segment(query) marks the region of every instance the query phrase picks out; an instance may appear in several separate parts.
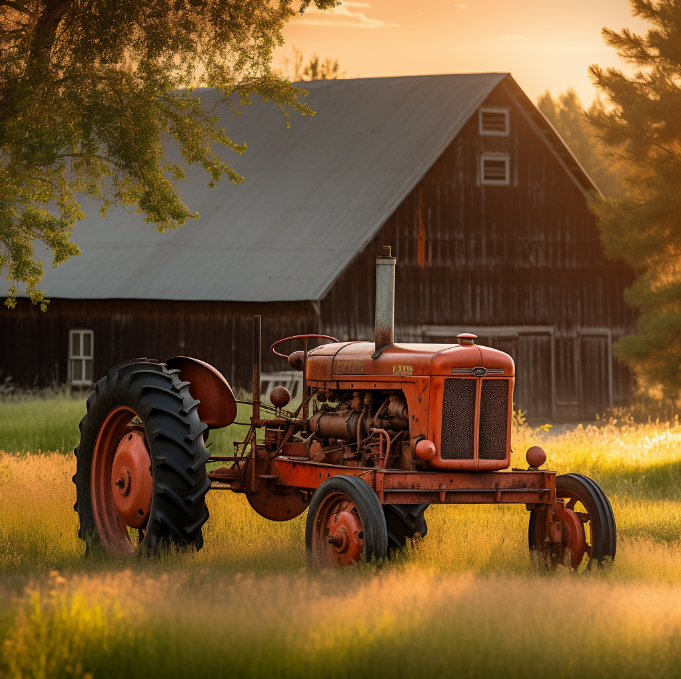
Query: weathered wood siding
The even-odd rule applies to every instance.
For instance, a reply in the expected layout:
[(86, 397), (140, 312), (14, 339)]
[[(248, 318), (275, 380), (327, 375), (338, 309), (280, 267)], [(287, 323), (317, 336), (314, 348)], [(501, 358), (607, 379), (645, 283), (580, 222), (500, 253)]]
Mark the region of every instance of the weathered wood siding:
[(45, 314), (22, 298), (14, 311), (1, 311), (0, 354), (0, 369), (4, 369), (4, 376), (11, 375), (16, 384), (24, 386), (43, 386), (67, 381), (69, 330), (74, 329), (91, 329), (94, 333), (94, 375), (96, 379), (106, 374), (107, 369), (128, 359), (143, 356), (163, 360), (175, 355), (189, 355), (213, 364), (238, 388), (250, 389), (252, 377), (252, 319), (254, 314), (262, 315), (263, 343), (262, 357), (264, 370), (272, 372), (288, 369), (286, 362), (271, 355), (268, 349), (271, 343), (288, 333), (315, 332), (317, 318), (311, 303), (242, 304), (238, 303), (146, 301), (138, 300), (52, 300)]

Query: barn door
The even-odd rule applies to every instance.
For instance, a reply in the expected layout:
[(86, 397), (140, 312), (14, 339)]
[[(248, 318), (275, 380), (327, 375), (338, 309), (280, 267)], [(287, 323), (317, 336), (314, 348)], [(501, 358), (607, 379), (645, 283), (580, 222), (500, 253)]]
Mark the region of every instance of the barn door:
[(527, 417), (533, 420), (542, 419), (551, 419), (553, 410), (553, 372), (552, 339), (551, 335), (536, 335), (524, 334), (518, 336), (518, 344), (517, 355), (514, 359), (516, 364), (515, 408), (523, 411)]
[(612, 384), (610, 349), (610, 336), (587, 334), (581, 334), (579, 340), (580, 382), (580, 417), (585, 420), (594, 420), (612, 406)]

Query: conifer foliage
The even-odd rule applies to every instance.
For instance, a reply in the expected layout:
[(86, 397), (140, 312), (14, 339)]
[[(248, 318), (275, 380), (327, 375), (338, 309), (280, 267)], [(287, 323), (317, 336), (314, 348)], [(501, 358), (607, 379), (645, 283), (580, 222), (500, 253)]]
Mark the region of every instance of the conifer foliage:
[(588, 118), (613, 157), (626, 164), (626, 198), (619, 200), (596, 198), (592, 204), (599, 219), (599, 226), (607, 253), (628, 263), (637, 273), (637, 279), (626, 293), (627, 302), (640, 310), (637, 333), (623, 338), (615, 347), (616, 354), (635, 369), (645, 386), (661, 386), (665, 397), (678, 400), (681, 390), (681, 0), (630, 0), (634, 14), (651, 24), (645, 35), (638, 35), (625, 28), (620, 33), (603, 28), (604, 40), (636, 69), (631, 78), (614, 68), (590, 67), (591, 77), (611, 106), (603, 110), (589, 113)]
[[(242, 180), (216, 149), (240, 153), (246, 149), (245, 140), (232, 140), (219, 125), (219, 109), (257, 93), (285, 110), (313, 113), (299, 98), (300, 91), (271, 69), (272, 52), (282, 41), (282, 29), (294, 13), (293, 0), (51, 0), (0, 0), (0, 270), (11, 283), (6, 305), (14, 306), (17, 282), (24, 283), (31, 298), (45, 308), (46, 300), (38, 287), (44, 268), (36, 254), (35, 241), (42, 241), (52, 253), (55, 265), (80, 252), (70, 236), (75, 223), (84, 217), (78, 199), (79, 193), (100, 200), (103, 213), (113, 203), (144, 214), (146, 220), (160, 230), (177, 227), (198, 215), (185, 205), (176, 187), (191, 163), (203, 167), (212, 186), (225, 176), (234, 183)], [(217, 88), (221, 96), (217, 106), (205, 105), (193, 90), (198, 85)], [(298, 0), (295, 5), (302, 13), (312, 1), (321, 10), (337, 5), (337, 0)], [(171, 140), (180, 151), (181, 160), (172, 162), (165, 154)]]
[[(623, 193), (619, 175), (620, 170), (617, 164), (607, 158), (602, 143), (596, 136), (586, 117), (582, 103), (574, 89), (570, 88), (555, 98), (547, 91), (538, 98), (537, 105), (556, 129), (601, 191), (608, 197), (618, 197)], [(590, 113), (597, 113), (604, 108), (601, 98), (596, 98), (589, 109)]]

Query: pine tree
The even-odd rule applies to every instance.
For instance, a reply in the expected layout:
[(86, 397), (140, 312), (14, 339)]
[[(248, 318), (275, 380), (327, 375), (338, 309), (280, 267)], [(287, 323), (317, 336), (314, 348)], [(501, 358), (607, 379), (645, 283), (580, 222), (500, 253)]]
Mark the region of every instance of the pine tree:
[(638, 35), (625, 28), (620, 33), (603, 28), (604, 40), (637, 70), (631, 78), (614, 68), (603, 69), (595, 65), (590, 67), (591, 78), (610, 104), (606, 109), (590, 112), (587, 117), (612, 157), (626, 166), (626, 199), (597, 198), (592, 201), (607, 254), (629, 263), (637, 273), (636, 281), (625, 293), (626, 301), (640, 311), (636, 334), (622, 338), (615, 347), (616, 354), (634, 368), (644, 387), (660, 386), (666, 399), (677, 400), (681, 394), (681, 0), (630, 0), (634, 14), (651, 24), (645, 35)]
[[(619, 175), (620, 170), (617, 165), (607, 159), (601, 142), (595, 135), (585, 115), (585, 111), (575, 89), (570, 88), (554, 99), (548, 90), (538, 98), (538, 106), (556, 129), (601, 191), (608, 197), (618, 197), (622, 195), (622, 187)], [(603, 108), (603, 102), (597, 97), (589, 109), (592, 114), (600, 112)]]

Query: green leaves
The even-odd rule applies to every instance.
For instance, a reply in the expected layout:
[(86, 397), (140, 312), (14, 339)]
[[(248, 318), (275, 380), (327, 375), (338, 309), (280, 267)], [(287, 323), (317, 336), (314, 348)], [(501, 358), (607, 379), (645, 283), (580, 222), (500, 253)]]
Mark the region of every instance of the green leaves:
[(604, 28), (603, 35), (606, 43), (639, 69), (633, 77), (628, 77), (617, 70), (590, 66), (591, 79), (606, 96), (611, 106), (588, 114), (589, 121), (613, 158), (621, 162), (626, 171), (627, 197), (621, 200), (593, 199), (592, 208), (599, 218), (599, 226), (607, 254), (625, 260), (638, 274), (638, 278), (626, 295), (626, 302), (640, 310), (637, 334), (622, 339), (616, 346), (616, 354), (634, 368), (645, 386), (661, 385), (665, 397), (677, 400), (681, 391), (681, 0), (630, 0), (634, 13), (652, 24), (644, 37), (625, 29), (618, 33)]
[[(25, 284), (29, 297), (45, 309), (47, 302), (39, 287), (44, 266), (35, 253), (36, 240), (51, 249), (55, 266), (81, 251), (70, 239), (75, 223), (84, 217), (77, 196), (86, 195), (100, 201), (102, 216), (112, 204), (143, 213), (146, 221), (161, 231), (180, 226), (199, 215), (184, 203), (178, 188), (189, 165), (202, 166), (212, 188), (224, 178), (237, 184), (245, 179), (230, 167), (229, 154), (246, 152), (245, 140), (234, 140), (218, 125), (224, 111), (249, 102), (254, 93), (276, 104), (287, 118), (293, 110), (305, 115), (314, 113), (300, 100), (301, 91), (271, 70), (272, 51), (283, 42), (282, 29), (294, 13), (292, 0), (150, 0), (141, 4), (135, 0), (12, 0), (0, 0), (0, 266), (10, 283), (7, 306), (14, 306), (18, 282)], [(336, 0), (314, 0), (320, 10), (337, 5)], [(208, 102), (199, 85), (217, 89)], [(311, 3), (302, 2), (301, 12)]]

